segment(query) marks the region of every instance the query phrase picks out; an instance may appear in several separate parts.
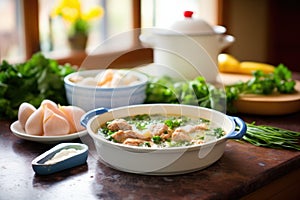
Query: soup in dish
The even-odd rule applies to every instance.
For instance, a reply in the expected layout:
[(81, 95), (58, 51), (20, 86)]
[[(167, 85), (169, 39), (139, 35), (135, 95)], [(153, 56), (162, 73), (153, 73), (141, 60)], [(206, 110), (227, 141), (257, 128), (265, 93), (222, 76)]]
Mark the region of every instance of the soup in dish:
[(98, 133), (110, 141), (127, 145), (154, 148), (178, 147), (196, 145), (215, 140), (225, 135), (225, 131), (221, 127), (207, 119), (199, 118), (193, 118), (185, 116), (167, 115), (167, 116), (158, 114), (154, 115), (142, 114), (144, 115), (138, 115), (122, 118), (112, 120), (105, 123), (99, 128)]

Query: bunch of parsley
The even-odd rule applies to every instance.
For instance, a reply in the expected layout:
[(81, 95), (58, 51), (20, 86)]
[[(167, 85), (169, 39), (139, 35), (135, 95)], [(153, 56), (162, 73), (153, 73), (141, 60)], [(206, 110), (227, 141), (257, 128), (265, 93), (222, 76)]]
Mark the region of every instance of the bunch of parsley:
[(231, 85), (226, 85), (223, 89), (206, 82), (204, 78), (200, 76), (195, 78), (194, 80), (182, 81), (177, 81), (169, 77), (155, 77), (150, 79), (146, 91), (146, 103), (179, 103), (193, 105), (210, 108), (221, 111), (226, 111), (230, 113), (235, 112), (235, 108), (233, 106), (233, 102), (238, 99), (241, 95), (248, 94), (254, 94), (267, 95), (275, 93), (287, 94), (288, 93), (295, 93), (295, 86), (296, 82), (292, 78), (292, 73), (285, 65), (279, 64), (275, 69), (273, 73), (265, 73), (259, 70), (254, 72), (250, 80), (243, 82), (238, 82)]
[(192, 80), (182, 81), (178, 81), (169, 77), (165, 76), (163, 77), (152, 77), (148, 83), (146, 90), (146, 98), (145, 103), (178, 103), (190, 105), (197, 105), (203, 107), (212, 108), (216, 110), (223, 111), (226, 109), (226, 98), (224, 90), (206, 82), (204, 78), (200, 76)]
[(0, 118), (13, 119), (17, 118), (18, 109), (21, 103), (28, 102), (37, 108), (44, 99), (49, 99), (61, 105), (67, 105), (67, 103), (63, 79), (67, 75), (75, 71), (70, 64), (60, 65), (54, 60), (48, 59), (40, 53), (36, 53), (26, 62), (18, 64), (10, 64), (6, 61), (3, 61), (0, 66)]
[(228, 108), (232, 108), (233, 101), (238, 99), (240, 95), (249, 94), (268, 95), (276, 93), (283, 94), (290, 94), (295, 92), (296, 81), (292, 79), (292, 72), (283, 64), (279, 64), (275, 69), (273, 73), (265, 73), (259, 70), (255, 71), (254, 72), (251, 79), (247, 81), (243, 82), (239, 82), (231, 85), (227, 85), (225, 88), (227, 100)]

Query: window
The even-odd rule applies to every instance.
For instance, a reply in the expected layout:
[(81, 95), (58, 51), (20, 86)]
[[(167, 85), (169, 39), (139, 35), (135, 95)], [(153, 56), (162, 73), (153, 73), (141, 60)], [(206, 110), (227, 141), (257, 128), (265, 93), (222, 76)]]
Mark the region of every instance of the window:
[(141, 0), (142, 8), (142, 27), (151, 27), (153, 26), (163, 28), (167, 27), (175, 21), (181, 19), (183, 16), (183, 12), (189, 10), (194, 12), (193, 17), (201, 18), (207, 21), (212, 24), (218, 24), (217, 14), (218, 10), (217, 11), (217, 6), (220, 2), (217, 0), (211, 0), (207, 1), (199, 0), (190, 0), (186, 1), (180, 0)]
[[(200, 11), (198, 15), (208, 17), (207, 19), (215, 24), (216, 5), (220, 0), (207, 1), (195, 0), (186, 1), (174, 0), (163, 0), (165, 1), (152, 0), (84, 0), (82, 4), (99, 4), (104, 8), (105, 14), (100, 21), (95, 22), (88, 43), (87, 52), (73, 52), (69, 50), (64, 30), (64, 26), (58, 19), (50, 22), (49, 17), (50, 10), (56, 1), (40, 0), (0, 0), (0, 12), (7, 17), (1, 17), (0, 22), (5, 25), (0, 27), (1, 42), (0, 43), (1, 50), (0, 59), (7, 58), (14, 60), (24, 60), (30, 58), (32, 54), (39, 51), (43, 51), (47, 56), (55, 59), (62, 63), (69, 62), (73, 64), (80, 64), (89, 52), (92, 52), (103, 59), (116, 51), (121, 51), (132, 48), (132, 46), (140, 45), (138, 41), (138, 34), (134, 34), (129, 40), (126, 40), (126, 45), (114, 45), (106, 52), (101, 52), (94, 51), (100, 43), (116, 35), (133, 29), (142, 27), (163, 26), (176, 18), (173, 16), (180, 16), (183, 10), (195, 8)], [(139, 59), (143, 59), (150, 63), (152, 54), (151, 50), (147, 49), (146, 50), (130, 52), (126, 51), (122, 57), (120, 62), (130, 62)], [(2, 41), (9, 41), (4, 39), (5, 32), (8, 32), (9, 37), (13, 38), (13, 42), (8, 47)], [(1, 20), (5, 20), (4, 24)], [(166, 16), (166, 10), (168, 11)]]
[[(97, 47), (102, 42), (113, 35), (121, 32), (126, 31), (132, 28), (132, 0), (124, 0), (120, 1), (116, 0), (84, 0), (86, 1), (81, 1), (83, 9), (92, 6), (96, 5), (100, 5), (104, 9), (105, 13), (100, 19), (96, 19), (91, 21), (92, 26), (92, 30), (89, 34), (87, 49), (91, 51)], [(39, 20), (41, 48), (42, 52), (57, 51), (68, 51), (69, 49), (67, 41), (67, 36), (66, 27), (61, 18), (57, 18), (51, 19), (50, 16), (51, 9), (55, 6), (58, 0), (54, 1), (44, 0), (39, 0)]]
[(22, 34), (23, 27), (23, 23), (20, 12), (19, 12), (21, 5), (19, 0), (0, 0), (0, 12), (2, 16), (0, 19), (0, 61), (5, 60), (10, 60), (17, 61), (24, 60), (25, 56), (24, 43), (24, 39)]
[[(101, 5), (104, 10), (104, 16), (99, 20), (95, 20), (92, 25), (92, 30), (89, 35), (87, 48), (85, 52), (74, 52), (70, 51), (67, 42), (66, 34), (64, 28), (64, 24), (62, 24), (60, 20), (53, 20), (51, 27), (49, 24), (49, 7), (53, 7), (53, 3), (46, 0), (39, 0), (40, 4), (40, 17), (39, 15), (40, 26), (47, 26), (44, 28), (40, 28), (41, 32), (42, 50), (47, 53), (47, 55), (56, 59), (62, 62), (70, 62), (78, 65), (86, 57), (86, 53), (90, 55), (101, 57), (102, 61), (105, 56), (109, 56), (117, 52), (119, 53), (129, 49), (136, 45), (136, 41), (130, 35), (119, 45), (114, 42), (105, 42), (116, 35), (125, 33), (133, 28), (140, 28), (140, 0), (91, 0), (81, 1), (83, 6), (96, 5)], [(104, 43), (106, 43), (105, 50), (97, 48)], [(52, 30), (52, 33), (55, 37), (50, 38), (50, 26)]]

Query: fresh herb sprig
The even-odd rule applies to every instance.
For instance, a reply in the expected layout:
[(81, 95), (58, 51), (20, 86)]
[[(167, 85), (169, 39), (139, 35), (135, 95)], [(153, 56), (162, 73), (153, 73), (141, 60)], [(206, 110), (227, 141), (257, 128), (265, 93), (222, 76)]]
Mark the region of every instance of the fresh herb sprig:
[(274, 148), (283, 148), (287, 149), (300, 150), (300, 132), (297, 132), (279, 128), (274, 127), (265, 125), (255, 125), (255, 123), (248, 124), (247, 122), (247, 131), (245, 135), (243, 136), (243, 140), (244, 140), (254, 145), (259, 146)]

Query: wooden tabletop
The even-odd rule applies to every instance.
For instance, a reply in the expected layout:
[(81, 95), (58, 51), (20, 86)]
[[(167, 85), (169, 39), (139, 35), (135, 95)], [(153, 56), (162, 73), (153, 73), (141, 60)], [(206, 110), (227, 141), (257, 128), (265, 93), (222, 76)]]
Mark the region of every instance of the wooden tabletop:
[[(112, 169), (98, 161), (92, 147), (86, 164), (64, 171), (52, 175), (44, 176), (36, 175), (32, 169), (31, 165), (31, 161), (37, 156), (54, 146), (54, 144), (50, 145), (27, 141), (19, 138), (12, 134), (9, 127), (12, 121), (1, 120), (0, 126), (0, 199), (103, 199), (172, 199), (176, 198), (197, 199), (231, 199), (239, 198), (248, 194), (295, 170), (299, 169), (300, 165), (300, 152), (296, 151), (272, 149), (254, 146), (245, 142), (228, 140), (223, 156), (215, 163), (209, 167), (203, 170), (187, 174), (174, 176), (150, 176), (133, 174), (122, 172)], [(247, 122), (256, 121), (257, 124), (265, 124), (297, 131), (300, 131), (299, 120), (300, 112), (283, 116), (261, 116), (241, 115), (239, 116)], [(75, 142), (82, 142), (79, 139)]]
[[(56, 199), (72, 200), (79, 199), (179, 199), (235, 199), (256, 194), (262, 188), (266, 188), (270, 185), (268, 192), (259, 193), (271, 198), (273, 194), (285, 191), (295, 197), (300, 196), (300, 192), (297, 186), (300, 181), (300, 151), (285, 150), (257, 147), (243, 141), (228, 140), (223, 156), (216, 162), (207, 168), (193, 173), (173, 176), (151, 176), (132, 174), (114, 170), (97, 160), (94, 149), (90, 147), (89, 156), (86, 164), (47, 176), (36, 175), (32, 169), (31, 161), (36, 157), (54, 146), (54, 144), (51, 145), (28, 141), (18, 138), (10, 132), (10, 125), (13, 121), (0, 120), (0, 200), (21, 199), (45, 199), (49, 200)], [(300, 112), (291, 114), (279, 116), (237, 115), (245, 121), (250, 123), (254, 121), (258, 124), (270, 125), (300, 132)], [(289, 184), (277, 184), (274, 188), (273, 183), (287, 176), (291, 177), (295, 181)], [(87, 136), (82, 140), (78, 139), (74, 142), (88, 141), (91, 139)], [(292, 186), (297, 189), (290, 190)], [(253, 196), (255, 200), (258, 196)]]

